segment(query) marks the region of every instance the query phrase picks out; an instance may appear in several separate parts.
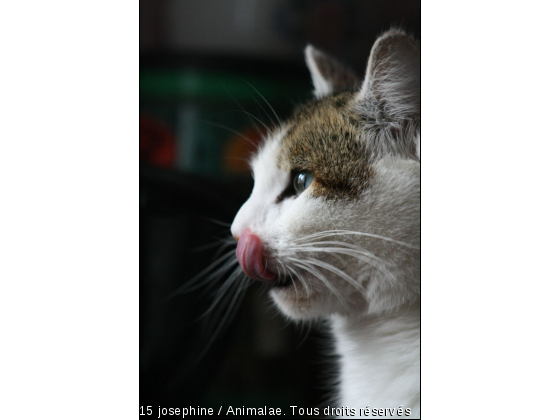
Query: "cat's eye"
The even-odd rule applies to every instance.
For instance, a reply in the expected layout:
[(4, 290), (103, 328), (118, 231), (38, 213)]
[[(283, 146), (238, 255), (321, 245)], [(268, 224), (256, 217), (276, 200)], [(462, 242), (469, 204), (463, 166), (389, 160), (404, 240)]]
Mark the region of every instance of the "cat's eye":
[(314, 177), (313, 173), (306, 171), (302, 171), (300, 172), (296, 172), (294, 179), (293, 184), (295, 191), (298, 196), (306, 190), (313, 181)]

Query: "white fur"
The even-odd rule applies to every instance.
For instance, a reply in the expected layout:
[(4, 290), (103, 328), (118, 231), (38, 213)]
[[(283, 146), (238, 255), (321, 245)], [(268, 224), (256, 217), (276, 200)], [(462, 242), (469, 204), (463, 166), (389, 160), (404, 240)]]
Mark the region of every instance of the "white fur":
[[(412, 307), (393, 315), (374, 317), (353, 318), (335, 317), (331, 323), (336, 342), (337, 353), (341, 355), (340, 394), (340, 404), (358, 409), (367, 407), (371, 408), (392, 410), (375, 417), (380, 418), (420, 418), (420, 336), (419, 332), (420, 322), (419, 307)], [(399, 407), (404, 411), (402, 416), (397, 416)], [(407, 409), (410, 409), (409, 416), (405, 415)]]
[(232, 225), (232, 234), (236, 237), (240, 237), (245, 228), (250, 227), (253, 232), (259, 235), (269, 237), (266, 233), (266, 227), (276, 225), (281, 213), (281, 206), (270, 206), (270, 203), (274, 203), (277, 196), (281, 193), (288, 181), (289, 175), (278, 168), (276, 161), (279, 146), (281, 138), (284, 134), (284, 130), (280, 130), (275, 136), (267, 140), (264, 145), (259, 151), (257, 159), (253, 159), (252, 165), (253, 174), (255, 179), (254, 187), (251, 195), (245, 204), (240, 209)]

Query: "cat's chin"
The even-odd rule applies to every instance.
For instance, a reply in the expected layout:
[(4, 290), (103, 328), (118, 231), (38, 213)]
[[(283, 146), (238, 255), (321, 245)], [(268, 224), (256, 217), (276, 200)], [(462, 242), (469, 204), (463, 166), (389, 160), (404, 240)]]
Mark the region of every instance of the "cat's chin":
[(288, 284), (284, 285), (271, 287), (270, 295), (273, 300), (282, 313), (288, 317), (295, 320), (309, 320), (318, 318), (323, 314), (315, 307), (320, 306), (315, 303), (313, 298), (301, 298), (299, 295), (299, 290), (296, 295), (296, 287), (292, 284)]
[(326, 317), (333, 314), (345, 312), (337, 300), (333, 302), (328, 294), (314, 292), (311, 287), (308, 291), (301, 284), (289, 282), (279, 282), (271, 288), (270, 295), (276, 305), (284, 315), (294, 320), (312, 320)]

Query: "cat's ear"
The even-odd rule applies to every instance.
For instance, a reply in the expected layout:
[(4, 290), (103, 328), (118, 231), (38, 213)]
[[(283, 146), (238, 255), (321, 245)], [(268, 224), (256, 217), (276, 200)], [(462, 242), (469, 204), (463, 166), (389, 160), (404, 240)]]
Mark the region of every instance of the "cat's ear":
[(321, 98), (336, 93), (347, 91), (355, 91), (360, 85), (359, 79), (353, 72), (331, 57), (309, 44), (305, 50), (305, 57), (307, 65), (311, 74), (314, 87), (314, 93), (316, 98)]
[(381, 118), (395, 122), (399, 122), (405, 120), (416, 119), (420, 118), (420, 49), (418, 44), (410, 37), (403, 32), (396, 30), (390, 30), (377, 39), (370, 54), (365, 78), (357, 98), (363, 113), (373, 114), (377, 120)]

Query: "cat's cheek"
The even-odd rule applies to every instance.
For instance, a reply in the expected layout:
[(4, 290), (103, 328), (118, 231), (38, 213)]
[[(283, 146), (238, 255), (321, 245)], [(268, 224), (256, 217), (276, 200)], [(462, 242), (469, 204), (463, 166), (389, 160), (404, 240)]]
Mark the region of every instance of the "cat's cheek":
[(295, 239), (299, 239), (307, 235), (315, 233), (319, 231), (326, 230), (324, 225), (325, 221), (323, 216), (327, 213), (328, 206), (324, 200), (320, 198), (314, 197), (309, 194), (304, 194), (294, 200), (281, 210), (279, 222), (283, 230), (290, 233), (291, 238)]

